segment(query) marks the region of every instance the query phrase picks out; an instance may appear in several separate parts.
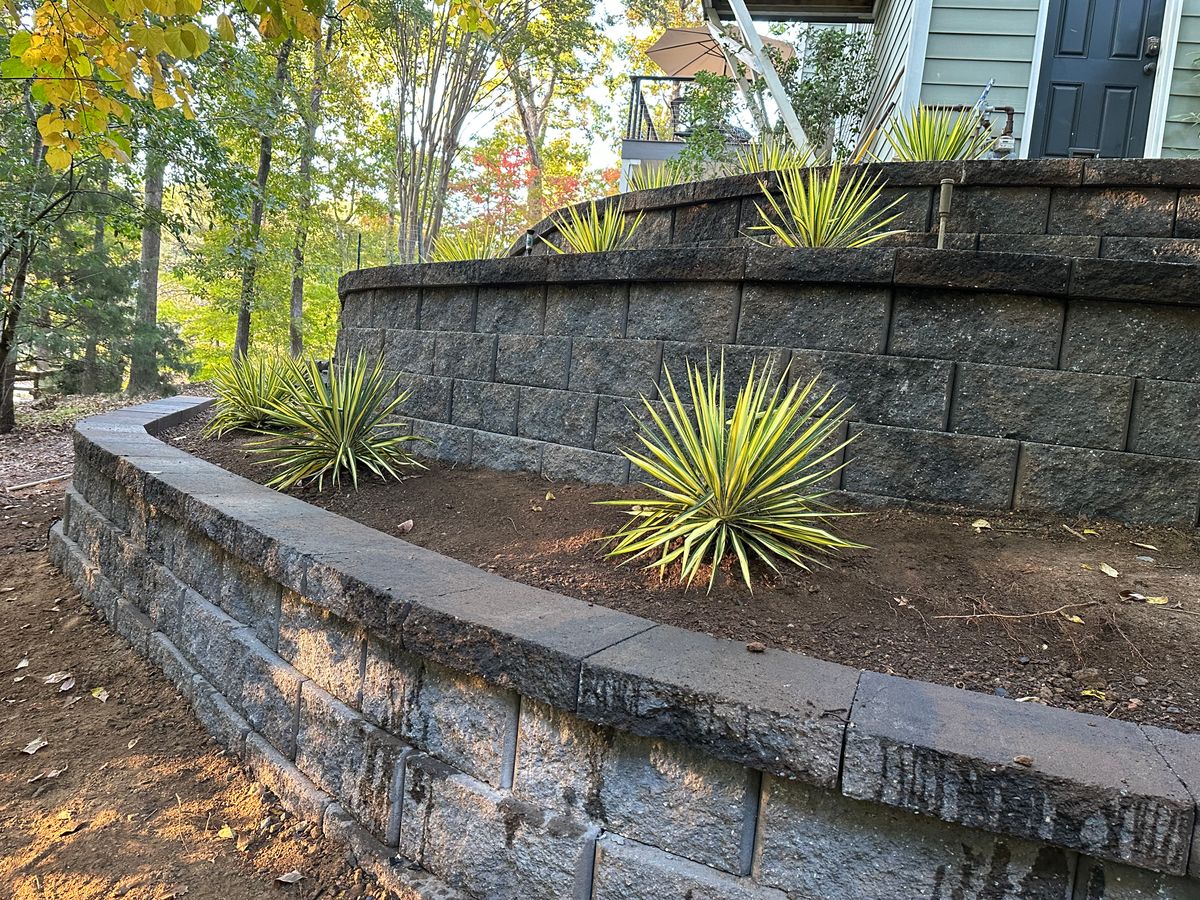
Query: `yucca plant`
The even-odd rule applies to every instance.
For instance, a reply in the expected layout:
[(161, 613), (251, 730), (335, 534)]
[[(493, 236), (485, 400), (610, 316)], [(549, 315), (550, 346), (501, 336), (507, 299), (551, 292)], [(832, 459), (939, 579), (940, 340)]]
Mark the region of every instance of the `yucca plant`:
[(205, 433), (218, 437), (237, 429), (260, 430), (274, 420), (273, 409), (285, 390), (285, 381), (288, 360), (276, 357), (262, 356), (258, 357), (237, 357), (217, 371), (212, 381), (217, 398), (214, 415), (206, 427)]
[(641, 452), (623, 450), (630, 463), (651, 479), (642, 485), (654, 492), (654, 497), (601, 502), (626, 509), (630, 519), (610, 538), (609, 556), (631, 560), (651, 557), (647, 566), (665, 576), (667, 568), (679, 564), (681, 580), (690, 585), (704, 564), (711, 566), (707, 589), (711, 590), (719, 564), (732, 555), (747, 586), (753, 591), (750, 564), (756, 560), (777, 572), (782, 562), (808, 569), (824, 553), (861, 546), (826, 529), (827, 519), (845, 514), (823, 504), (819, 483), (841, 467), (830, 462), (846, 444), (835, 437), (849, 409), (840, 402), (830, 403), (830, 391), (816, 397), (816, 379), (789, 387), (787, 370), (777, 378), (752, 366), (747, 380), (729, 409), (723, 357), (717, 373), (688, 364), (688, 398), (685, 403), (667, 372), (668, 389), (658, 394), (667, 411), (664, 419), (643, 396), (650, 421), (640, 423)]
[(813, 156), (809, 148), (797, 148), (789, 139), (767, 131), (756, 141), (739, 147), (730, 168), (730, 174), (751, 174), (805, 168), (813, 164)]
[(667, 162), (659, 166), (651, 167), (640, 165), (633, 170), (628, 179), (628, 186), (630, 191), (648, 190), (666, 187), (686, 182), (689, 178), (679, 167)]
[(993, 138), (989, 130), (981, 128), (981, 119), (974, 110), (959, 110), (939, 109), (919, 105), (906, 114), (899, 116), (884, 128), (883, 136), (890, 149), (892, 160), (906, 162), (961, 160), (974, 160), (982, 158), (992, 145)]
[(369, 364), (361, 351), (355, 361), (332, 364), (327, 375), (321, 371), (315, 359), (290, 361), (285, 393), (270, 408), (278, 427), (277, 431), (262, 430), (268, 437), (251, 447), (279, 471), (267, 484), (280, 489), (315, 479), (320, 490), (328, 477), (336, 487), (347, 474), (356, 488), (360, 468), (382, 477), (401, 478), (401, 469), (412, 466), (423, 467), (404, 449), (408, 442), (422, 438), (394, 434), (388, 418), (408, 397), (408, 392), (396, 392), (398, 376), (386, 376), (381, 358)]
[(644, 217), (644, 213), (640, 213), (631, 220), (625, 216), (622, 203), (609, 203), (601, 210), (598, 201), (593, 201), (588, 204), (586, 213), (581, 213), (576, 206), (570, 207), (557, 217), (554, 224), (567, 247), (560, 247), (543, 237), (542, 240), (558, 253), (589, 253), (623, 249), (628, 244)]
[(432, 262), (452, 262), (494, 258), (501, 250), (499, 235), (495, 228), (485, 223), (475, 223), (459, 231), (441, 234), (434, 240), (430, 258)]
[[(885, 184), (879, 175), (870, 178), (864, 169), (843, 180), (841, 164), (833, 164), (827, 174), (815, 169), (786, 169), (776, 173), (782, 204), (764, 182), (760, 182), (769, 209), (755, 204), (763, 223), (749, 228), (750, 232), (764, 232), (777, 243), (790, 248), (811, 247), (851, 248), (865, 246), (902, 232), (886, 229), (900, 214), (889, 214), (902, 198), (898, 198), (880, 209), (874, 210)], [(772, 241), (756, 241), (769, 246)]]

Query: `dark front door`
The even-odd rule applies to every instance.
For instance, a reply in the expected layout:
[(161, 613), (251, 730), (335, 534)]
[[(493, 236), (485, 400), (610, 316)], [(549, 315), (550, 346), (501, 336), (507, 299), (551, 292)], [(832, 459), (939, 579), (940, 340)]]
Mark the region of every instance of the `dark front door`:
[(1084, 156), (1119, 157), (1141, 156), (1144, 149), (1164, 11), (1165, 0), (1050, 0), (1040, 77), (1035, 106), (1030, 156), (1055, 157)]

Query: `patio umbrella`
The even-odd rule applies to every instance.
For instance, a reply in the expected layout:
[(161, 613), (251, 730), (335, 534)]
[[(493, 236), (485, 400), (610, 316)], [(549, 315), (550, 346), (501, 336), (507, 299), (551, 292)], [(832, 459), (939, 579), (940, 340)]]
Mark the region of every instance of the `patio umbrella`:
[[(647, 55), (669, 76), (692, 76), (700, 72), (712, 73), (728, 76), (733, 74), (717, 41), (707, 28), (702, 27), (686, 28), (667, 28), (664, 33), (647, 51)], [(794, 57), (794, 50), (790, 44), (780, 40), (759, 35), (764, 44), (778, 50), (785, 59)]]

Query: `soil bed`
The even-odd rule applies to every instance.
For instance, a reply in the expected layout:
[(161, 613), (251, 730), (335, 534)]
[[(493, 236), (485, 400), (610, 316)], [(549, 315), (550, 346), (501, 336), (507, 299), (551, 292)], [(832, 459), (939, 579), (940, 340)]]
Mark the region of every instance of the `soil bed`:
[[(518, 581), (659, 621), (747, 643), (756, 642), (853, 666), (1129, 720), (1200, 731), (1200, 663), (1194, 654), (1200, 632), (1200, 543), (1194, 531), (985, 512), (990, 528), (974, 529), (975, 513), (874, 509), (836, 523), (841, 533), (872, 548), (833, 556), (828, 569), (757, 575), (753, 594), (729, 571), (720, 572), (711, 595), (700, 585), (687, 589), (629, 565), (616, 567), (595, 539), (617, 528), (621, 512), (592, 505), (595, 500), (638, 495), (646, 490), (550, 482), (538, 476), (459, 468), (433, 462), (402, 482), (360, 481), (360, 490), (300, 488), (293, 495), (406, 540)], [(196, 421), (167, 436), (175, 445), (255, 481), (266, 481), (272, 473), (245, 449), (248, 438), (205, 439)], [(1122, 590), (1169, 600), (1163, 604), (1122, 600)], [(399, 525), (412, 519), (412, 531), (401, 536)]]

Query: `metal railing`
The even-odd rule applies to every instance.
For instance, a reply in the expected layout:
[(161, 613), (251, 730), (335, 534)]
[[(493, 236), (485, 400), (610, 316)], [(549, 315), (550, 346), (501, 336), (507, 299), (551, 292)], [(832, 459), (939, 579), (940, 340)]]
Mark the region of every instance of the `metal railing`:
[(681, 111), (686, 101), (686, 92), (682, 86), (695, 80), (690, 77), (668, 76), (632, 76), (630, 101), (625, 140), (667, 142), (683, 141), (685, 124)]

